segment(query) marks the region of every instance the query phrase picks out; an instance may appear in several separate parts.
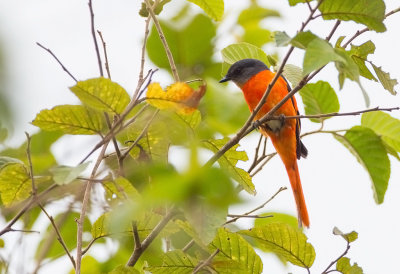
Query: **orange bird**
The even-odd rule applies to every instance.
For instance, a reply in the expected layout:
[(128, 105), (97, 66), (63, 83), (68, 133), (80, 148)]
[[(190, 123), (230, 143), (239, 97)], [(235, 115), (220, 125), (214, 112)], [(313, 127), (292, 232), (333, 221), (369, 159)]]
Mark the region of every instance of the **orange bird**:
[[(308, 228), (310, 223), (300, 179), (297, 161), (301, 157), (306, 157), (308, 152), (304, 145), (300, 139), (300, 119), (282, 119), (269, 121), (259, 127), (261, 133), (265, 136), (270, 138), (277, 152), (280, 156), (286, 168), (295, 199), (298, 213), (299, 225), (303, 224)], [(255, 109), (275, 75), (263, 62), (255, 59), (243, 59), (233, 64), (229, 69), (226, 75), (220, 82), (233, 81), (243, 92), (246, 101), (251, 111)], [(279, 77), (272, 89), (265, 103), (255, 117), (254, 120), (259, 120), (265, 115), (289, 93), (291, 89), (285, 78)], [(275, 115), (294, 116), (299, 114), (298, 108), (295, 98), (291, 96), (291, 99), (285, 102), (275, 113)]]

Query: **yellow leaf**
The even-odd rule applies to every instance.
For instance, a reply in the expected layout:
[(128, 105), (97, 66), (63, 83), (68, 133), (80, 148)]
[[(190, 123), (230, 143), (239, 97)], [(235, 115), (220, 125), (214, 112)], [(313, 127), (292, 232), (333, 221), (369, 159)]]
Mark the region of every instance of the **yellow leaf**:
[(173, 109), (179, 113), (186, 114), (192, 113), (197, 107), (206, 90), (206, 85), (200, 86), (198, 90), (193, 90), (188, 84), (181, 82), (176, 82), (170, 86), (164, 91), (161, 87), (159, 83), (152, 83), (148, 86), (147, 97), (147, 102), (151, 105), (160, 109)]

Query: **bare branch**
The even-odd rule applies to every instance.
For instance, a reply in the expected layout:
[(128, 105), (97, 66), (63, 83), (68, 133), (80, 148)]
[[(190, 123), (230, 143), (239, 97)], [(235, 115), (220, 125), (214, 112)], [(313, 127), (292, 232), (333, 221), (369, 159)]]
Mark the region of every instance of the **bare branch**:
[(149, 0), (144, 0), (146, 4), (148, 12), (152, 18), (160, 38), (166, 52), (166, 53), (171, 69), (174, 79), (176, 82), (180, 81), (176, 66), (173, 57), (166, 40), (160, 24), (153, 10), (153, 8), (150, 3)]
[(38, 42), (36, 42), (37, 45), (45, 50), (52, 55), (52, 56), (59, 64), (66, 73), (76, 82), (78, 82), (78, 81), (70, 72), (62, 63), (57, 57), (50, 49), (45, 47)]
[(101, 77), (102, 76), (104, 76), (103, 71), (101, 58), (98, 45), (96, 36), (95, 32), (94, 21), (94, 14), (92, 4), (92, 0), (89, 0), (88, 4), (90, 12), (91, 26), (91, 30), (93, 41), (95, 46), (95, 50), (97, 57), (98, 65)]
[[(355, 39), (362, 34), (368, 31), (370, 31), (370, 29), (368, 27), (361, 30), (359, 30), (341, 47), (345, 48)], [(398, 12), (400, 12), (400, 7), (398, 8), (393, 10), (389, 12), (385, 15), (385, 19), (390, 16)]]
[(76, 267), (75, 261), (73, 257), (69, 251), (67, 247), (55, 222), (52, 216), (50, 216), (43, 206), (38, 201), (38, 205), (45, 214), (50, 221), (57, 235), (57, 240), (59, 241), (63, 248), (70, 260), (74, 268)]
[(233, 218), (251, 218), (260, 219), (273, 217), (273, 215), (262, 216), (258, 215), (251, 215), (235, 214), (229, 214), (226, 216)]
[(175, 213), (174, 209), (170, 209), (163, 218), (143, 241), (140, 246), (140, 249), (135, 248), (133, 252), (126, 265), (127, 266), (133, 267), (136, 263), (142, 254), (149, 246), (162, 230), (165, 227), (175, 214)]
[[(86, 214), (86, 211), (90, 200), (90, 196), (91, 188), (94, 182), (92, 180), (88, 180), (86, 184), (86, 188), (84, 193), (84, 197), (82, 202), (82, 206), (79, 220), (77, 220), (77, 249), (76, 262), (76, 266), (75, 270), (76, 274), (80, 274), (81, 269), (82, 251), (82, 244), (83, 226)], [(90, 179), (93, 179), (95, 176), (99, 166), (103, 159), (109, 141), (104, 144), (91, 173)]]
[(36, 198), (37, 190), (35, 183), (35, 181), (33, 171), (33, 167), (31, 157), (31, 137), (26, 131), (25, 134), (27, 138), (27, 147), (26, 151), (29, 167), (30, 178), (31, 178), (32, 195), (34, 199)]
[(121, 155), (121, 159), (124, 160), (129, 153), (138, 143), (143, 137), (146, 134), (148, 129), (156, 116), (159, 112), (158, 108), (154, 113), (152, 117), (148, 120), (145, 126), (142, 130), (140, 134), (127, 150), (125, 151), (123, 155)]
[(348, 241), (347, 244), (345, 251), (335, 260), (331, 262), (328, 266), (322, 273), (323, 274), (328, 274), (326, 273), (332, 272), (332, 270), (330, 271), (329, 270), (336, 262), (347, 254), (350, 248), (350, 244)]
[(98, 30), (97, 31), (97, 32), (102, 42), (104, 55), (105, 57), (105, 66), (108, 78), (111, 79), (111, 76), (109, 64), (108, 57), (107, 53), (105, 40), (103, 38), (102, 32)]
[(4, 229), (0, 231), (0, 236), (8, 232), (13, 231), (12, 227), (19, 219), (22, 216), (29, 210), (30, 210), (33, 205), (37, 203), (36, 202), (41, 200), (47, 194), (58, 186), (57, 184), (54, 184), (42, 192), (36, 195), (36, 199), (32, 196), (30, 200), (26, 202), (25, 206), (20, 210), (17, 214), (8, 224)]
[(225, 222), (224, 225), (235, 222), (239, 219), (243, 217), (243, 216), (247, 216), (264, 207), (271, 201), (281, 192), (287, 189), (286, 187), (280, 187), (278, 191), (265, 202), (259, 206), (254, 209), (243, 214), (239, 217), (236, 217), (230, 220)]
[(213, 259), (219, 252), (220, 250), (218, 248), (204, 261), (199, 263), (194, 269), (192, 273), (194, 274), (200, 272), (201, 269), (209, 265)]

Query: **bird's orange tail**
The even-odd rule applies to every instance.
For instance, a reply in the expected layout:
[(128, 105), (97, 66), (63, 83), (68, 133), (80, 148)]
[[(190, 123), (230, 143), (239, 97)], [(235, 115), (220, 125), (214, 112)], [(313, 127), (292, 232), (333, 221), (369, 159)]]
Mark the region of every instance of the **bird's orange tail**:
[(297, 164), (297, 161), (293, 161), (290, 165), (285, 165), (291, 185), (295, 199), (296, 204), (298, 212), (299, 220), (299, 224), (303, 224), (304, 226), (309, 227), (310, 223), (307, 209), (300, 179), (299, 172)]

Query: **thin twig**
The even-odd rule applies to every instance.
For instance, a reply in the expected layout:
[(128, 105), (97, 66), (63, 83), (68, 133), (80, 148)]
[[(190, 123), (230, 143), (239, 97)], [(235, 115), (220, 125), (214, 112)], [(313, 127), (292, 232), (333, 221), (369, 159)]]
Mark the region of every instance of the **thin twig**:
[[(75, 220), (77, 221), (77, 246), (76, 265), (75, 272), (76, 274), (80, 274), (81, 269), (82, 251), (82, 244), (83, 226), (86, 214), (86, 212), (89, 202), (91, 189), (93, 182), (92, 180), (88, 180), (86, 184), (86, 188), (84, 193), (84, 197), (82, 202), (82, 206), (79, 220)], [(90, 179), (93, 179), (95, 176), (99, 166), (103, 159), (109, 141), (104, 144), (91, 173)]]
[(76, 267), (75, 261), (73, 257), (69, 251), (56, 224), (52, 216), (50, 216), (43, 206), (42, 206), (40, 202), (38, 202), (38, 205), (45, 214), (50, 221), (57, 235), (57, 240), (59, 241), (63, 248), (70, 260), (74, 268)]
[(254, 209), (243, 214), (239, 217), (236, 217), (232, 219), (225, 222), (224, 225), (235, 222), (239, 219), (243, 217), (243, 216), (247, 216), (264, 207), (271, 201), (281, 192), (287, 189), (286, 187), (280, 187), (278, 191), (265, 202), (259, 206)]
[(102, 75), (103, 77), (103, 71), (101, 58), (98, 45), (96, 36), (95, 32), (94, 19), (94, 14), (92, 4), (92, 0), (89, 0), (88, 4), (90, 12), (91, 26), (91, 31), (97, 57), (98, 65), (101, 77)]
[[(123, 160), (121, 157), (121, 152), (118, 145), (118, 144), (114, 134), (112, 137), (112, 141), (117, 157), (119, 170), (118, 172), (120, 176), (124, 176), (123, 164)], [(112, 127), (108, 113), (104, 112), (105, 120), (110, 131)]]
[[(361, 30), (359, 30), (341, 47), (345, 48), (355, 39), (362, 34), (368, 31), (370, 31), (370, 29), (368, 27)], [(400, 7), (398, 8), (393, 10), (387, 13), (384, 18), (385, 19), (390, 16), (398, 12), (400, 12)]]
[(273, 217), (273, 215), (262, 216), (258, 215), (251, 215), (235, 214), (228, 214), (227, 216), (231, 218), (251, 218), (260, 219)]
[(185, 252), (193, 246), (195, 242), (194, 239), (191, 239), (182, 249), (183, 252)]
[[(390, 112), (393, 111), (400, 110), (400, 107), (383, 108), (378, 107), (357, 111), (341, 113), (337, 112), (331, 113), (322, 114), (310, 115), (305, 115), (287, 116), (283, 116), (283, 119), (295, 119), (314, 118), (323, 118), (341, 116), (356, 116), (365, 113), (369, 112), (382, 111)], [(269, 120), (277, 120), (282, 119), (282, 116), (278, 117), (279, 116), (273, 116), (268, 119)], [(262, 121), (264, 120), (260, 120), (260, 122)]]
[[(127, 125), (126, 124), (122, 124), (124, 120), (128, 115), (133, 108), (137, 105), (144, 101), (144, 98), (143, 100), (139, 100), (131, 101), (123, 112), (119, 117), (114, 123), (112, 127), (105, 137), (98, 143), (97, 143), (91, 151), (80, 161), (80, 165), (81, 164), (87, 160), (90, 156), (105, 143), (110, 141), (114, 135), (118, 133), (122, 130), (125, 129)], [(149, 72), (148, 81), (143, 89), (143, 90), (146, 89), (152, 80), (152, 76), (155, 71), (150, 70)], [(120, 126), (121, 127), (117, 130), (115, 129)]]
[(272, 153), (268, 155), (267, 156), (264, 161), (258, 164), (258, 168), (252, 173), (249, 175), (252, 177), (254, 177), (257, 173), (261, 171), (264, 166), (275, 156), (277, 155), (277, 152), (273, 152), (275, 153)]
[(53, 56), (53, 57), (59, 64), (66, 73), (76, 82), (78, 82), (78, 81), (71, 73), (62, 63), (57, 57), (50, 49), (45, 47), (41, 44), (38, 42), (35, 43), (40, 47), (45, 50)]
[(347, 246), (344, 252), (335, 260), (331, 262), (328, 266), (322, 273), (323, 274), (329, 273), (328, 271), (336, 262), (347, 254), (350, 248), (350, 244), (347, 240)]
[(13, 231), (12, 227), (19, 219), (22, 216), (38, 201), (39, 201), (46, 195), (51, 191), (57, 187), (59, 186), (56, 184), (54, 184), (42, 192), (36, 195), (36, 199), (32, 196), (31, 198), (25, 205), (17, 214), (8, 224), (4, 229), (0, 231), (0, 236), (10, 231)]
[(200, 270), (206, 266), (208, 266), (216, 255), (218, 254), (220, 250), (218, 248), (204, 261), (199, 263), (194, 269), (192, 273), (194, 274), (200, 272)]
[(152, 117), (148, 120), (145, 126), (142, 130), (138, 137), (136, 139), (124, 153), (122, 156), (121, 154), (121, 158), (123, 161), (130, 152), (138, 143), (144, 136), (147, 132), (148, 129), (156, 116), (159, 112), (158, 108), (154, 113)]
[(126, 265), (132, 267), (134, 266), (142, 254), (149, 246), (162, 230), (165, 227), (175, 214), (175, 210), (174, 209), (170, 209), (162, 219), (154, 228), (150, 233), (143, 241), (141, 244), (140, 250), (135, 248)]
[(103, 38), (102, 32), (98, 30), (97, 31), (97, 32), (102, 42), (103, 49), (105, 60), (105, 64), (104, 64), (105, 66), (108, 78), (111, 79), (111, 76), (109, 64), (107, 51), (106, 46), (105, 40)]
[(31, 179), (32, 195), (34, 199), (36, 198), (37, 190), (34, 177), (32, 160), (31, 159), (31, 137), (26, 131), (25, 134), (27, 138), (27, 147), (26, 151), (29, 167), (29, 174)]
[(340, 20), (337, 20), (334, 26), (328, 36), (327, 36), (325, 40), (327, 41), (331, 41), (330, 40), (336, 31), (341, 22)]
[(176, 82), (180, 81), (176, 66), (174, 61), (173, 56), (169, 48), (168, 44), (166, 40), (160, 24), (153, 10), (153, 8), (150, 3), (149, 0), (144, 0), (146, 4), (148, 12), (152, 18), (160, 38), (165, 50), (171, 69), (175, 82)]
[(145, 22), (145, 32), (144, 37), (141, 54), (141, 59), (140, 68), (137, 86), (138, 87), (135, 91), (132, 98), (133, 101), (137, 100), (139, 97), (140, 85), (141, 87), (145, 80), (143, 77), (145, 60), (146, 45), (147, 43), (149, 32), (149, 25), (151, 17), (149, 16), (148, 16)]

